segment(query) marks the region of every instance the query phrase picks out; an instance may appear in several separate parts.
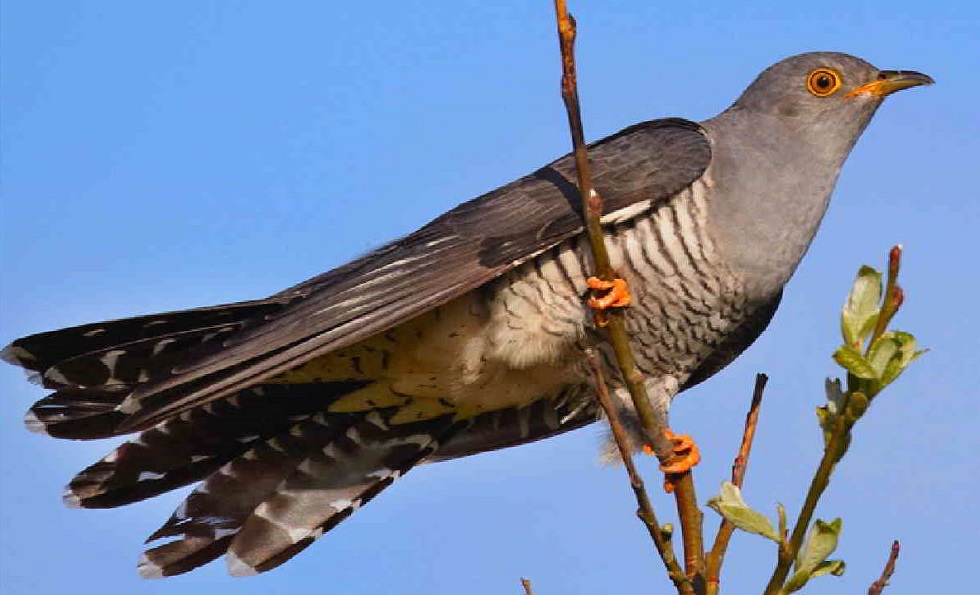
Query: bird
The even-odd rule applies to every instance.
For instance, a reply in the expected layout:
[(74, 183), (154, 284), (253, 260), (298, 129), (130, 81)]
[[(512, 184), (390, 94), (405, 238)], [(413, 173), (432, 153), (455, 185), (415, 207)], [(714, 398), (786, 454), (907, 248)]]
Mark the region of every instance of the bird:
[(223, 556), (232, 576), (266, 572), (286, 562), (416, 466), (532, 442), (582, 427), (602, 418), (585, 354), (597, 352), (626, 425), (639, 444), (644, 440), (617, 367), (592, 314), (592, 307), (625, 307), (627, 331), (654, 408), (665, 420), (674, 396), (719, 372), (755, 341), (772, 319), (786, 285), (811, 243), (826, 210), (842, 165), (885, 97), (902, 89), (934, 83), (927, 75), (914, 71), (880, 70), (860, 58), (837, 52), (810, 52), (786, 58), (765, 69), (725, 111), (701, 123), (674, 117), (637, 123), (588, 146), (595, 187), (605, 199), (601, 224), (618, 280), (606, 285), (593, 278), (573, 160), (568, 154), (504, 186), (461, 204), (419, 229), (335, 269), (263, 299), (88, 324), (15, 339), (1, 355), (51, 392), (26, 412), (26, 427), (56, 438), (84, 440), (134, 434), (70, 481), (63, 496), (66, 505), (84, 508), (121, 507), (199, 481), (166, 522), (150, 536), (137, 568), (148, 579), (182, 574)]

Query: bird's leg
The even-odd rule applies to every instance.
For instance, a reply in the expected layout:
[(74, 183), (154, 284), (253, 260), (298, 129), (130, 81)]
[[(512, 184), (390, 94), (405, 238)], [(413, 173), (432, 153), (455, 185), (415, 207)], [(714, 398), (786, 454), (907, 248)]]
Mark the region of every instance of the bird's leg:
[(661, 464), (660, 468), (665, 474), (664, 488), (667, 493), (673, 492), (678, 476), (688, 472), (691, 468), (699, 463), (701, 458), (700, 450), (689, 435), (679, 435), (672, 432), (669, 428), (664, 428), (664, 435), (672, 444), (673, 459)]

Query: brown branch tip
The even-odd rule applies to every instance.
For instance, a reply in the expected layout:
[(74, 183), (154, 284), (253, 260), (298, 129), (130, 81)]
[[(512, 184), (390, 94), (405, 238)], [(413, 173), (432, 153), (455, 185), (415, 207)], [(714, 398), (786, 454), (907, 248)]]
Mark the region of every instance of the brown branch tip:
[(524, 595), (533, 595), (533, 593), (530, 580), (525, 578), (521, 578), (520, 580), (524, 591)]
[[(741, 488), (743, 483), (759, 419), (759, 413), (765, 388), (768, 378), (765, 374), (760, 373), (756, 375), (754, 388), (748, 413), (747, 413), (741, 442), (738, 453), (733, 462), (732, 469), (732, 483)], [(716, 595), (720, 589), (720, 577), (721, 569), (730, 540), (735, 530), (734, 525), (727, 519), (722, 519), (712, 547), (705, 560), (705, 572), (708, 595)]]
[(760, 407), (768, 377), (761, 373), (756, 375), (755, 385), (749, 411), (746, 417), (742, 439), (738, 454), (733, 463), (732, 470), (732, 483), (741, 488), (743, 483), (753, 442), (758, 424)]
[(888, 583), (895, 570), (896, 563), (900, 550), (900, 545), (899, 541), (895, 540), (892, 545), (888, 559), (879, 579), (872, 584), (868, 590), (868, 595), (880, 595)]

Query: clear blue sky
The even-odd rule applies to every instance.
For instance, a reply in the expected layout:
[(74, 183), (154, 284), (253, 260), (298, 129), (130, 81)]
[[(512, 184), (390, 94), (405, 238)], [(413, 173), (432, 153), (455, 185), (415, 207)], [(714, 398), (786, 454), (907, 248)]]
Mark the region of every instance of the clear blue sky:
[[(25, 334), (96, 320), (265, 296), (412, 229), (457, 203), (513, 179), (567, 151), (569, 140), (558, 90), (558, 61), (551, 3), (547, 0), (392, 3), (10, 1), (2, 3), (2, 343)], [(975, 2), (743, 2), (739, 8), (702, 3), (606, 2), (571, 2), (580, 25), (580, 82), (587, 136), (596, 139), (634, 122), (669, 115), (703, 119), (725, 108), (760, 69), (789, 54), (824, 49), (852, 52), (883, 68), (914, 69), (932, 74), (939, 84), (899, 94), (887, 101), (847, 162), (828, 216), (767, 335), (726, 372), (674, 402), (673, 425), (696, 436), (706, 455), (696, 477), (704, 500), (728, 473), (755, 371), (772, 376), (746, 486), (746, 499), (768, 512), (779, 500), (795, 511), (821, 448), (812, 408), (822, 401), (823, 377), (838, 373), (828, 356), (837, 344), (837, 314), (858, 265), (881, 263), (890, 244), (905, 244), (907, 305), (898, 322), (933, 350), (873, 406), (818, 512), (823, 518), (845, 517), (840, 554), (849, 563), (845, 577), (818, 579), (809, 593), (861, 593), (879, 572), (892, 538), (902, 539), (904, 550), (890, 593), (918, 593), (962, 585), (975, 564), (980, 437), (976, 384), (980, 154), (978, 9)], [(182, 496), (174, 494), (115, 511), (77, 511), (61, 506), (60, 489), (72, 474), (103, 455), (113, 443), (60, 443), (22, 430), (22, 412), (44, 393), (9, 367), (0, 368), (0, 587), (2, 593), (213, 593), (215, 588), (244, 593), (519, 593), (518, 577), (529, 576), (541, 595), (669, 591), (639, 522), (621, 469), (598, 466), (599, 425), (534, 445), (417, 470), (285, 567), (257, 578), (229, 579), (220, 563), (169, 581), (140, 581), (134, 567), (143, 539), (167, 517)], [(772, 568), (772, 544), (739, 534), (727, 561), (726, 593), (758, 593)], [(654, 497), (662, 518), (673, 519), (672, 501), (658, 492)], [(652, 485), (659, 483), (651, 461), (643, 461)], [(709, 510), (705, 525), (712, 533), (717, 519)]]

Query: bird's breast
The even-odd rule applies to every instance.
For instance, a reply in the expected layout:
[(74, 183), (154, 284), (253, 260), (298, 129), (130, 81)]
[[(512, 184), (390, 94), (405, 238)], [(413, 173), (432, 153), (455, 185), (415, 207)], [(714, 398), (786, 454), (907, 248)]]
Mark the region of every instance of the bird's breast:
[(697, 366), (706, 359), (749, 313), (741, 280), (731, 272), (717, 246), (709, 226), (708, 211), (711, 188), (703, 178), (670, 200), (655, 205), (647, 214), (616, 225), (606, 237), (613, 266), (629, 282), (634, 298), (626, 320), (638, 366), (647, 378), (662, 385), (660, 392), (671, 396)]
[[(578, 236), (552, 248), (478, 289), (360, 344), (332, 353), (280, 377), (280, 381), (301, 382), (361, 379), (372, 384), (332, 405), (333, 410), (344, 411), (398, 405), (413, 419), (451, 412), (466, 415), (523, 406), (590, 379), (582, 353), (586, 347), (599, 344), (586, 298), (586, 280), (592, 270), (590, 253), (584, 236)], [(607, 227), (607, 242), (614, 267), (628, 282), (634, 300), (625, 319), (639, 368), (668, 398), (748, 315), (739, 280), (726, 269), (707, 227), (707, 188), (698, 184), (671, 199)], [(604, 352), (612, 384), (622, 384), (612, 357)]]

